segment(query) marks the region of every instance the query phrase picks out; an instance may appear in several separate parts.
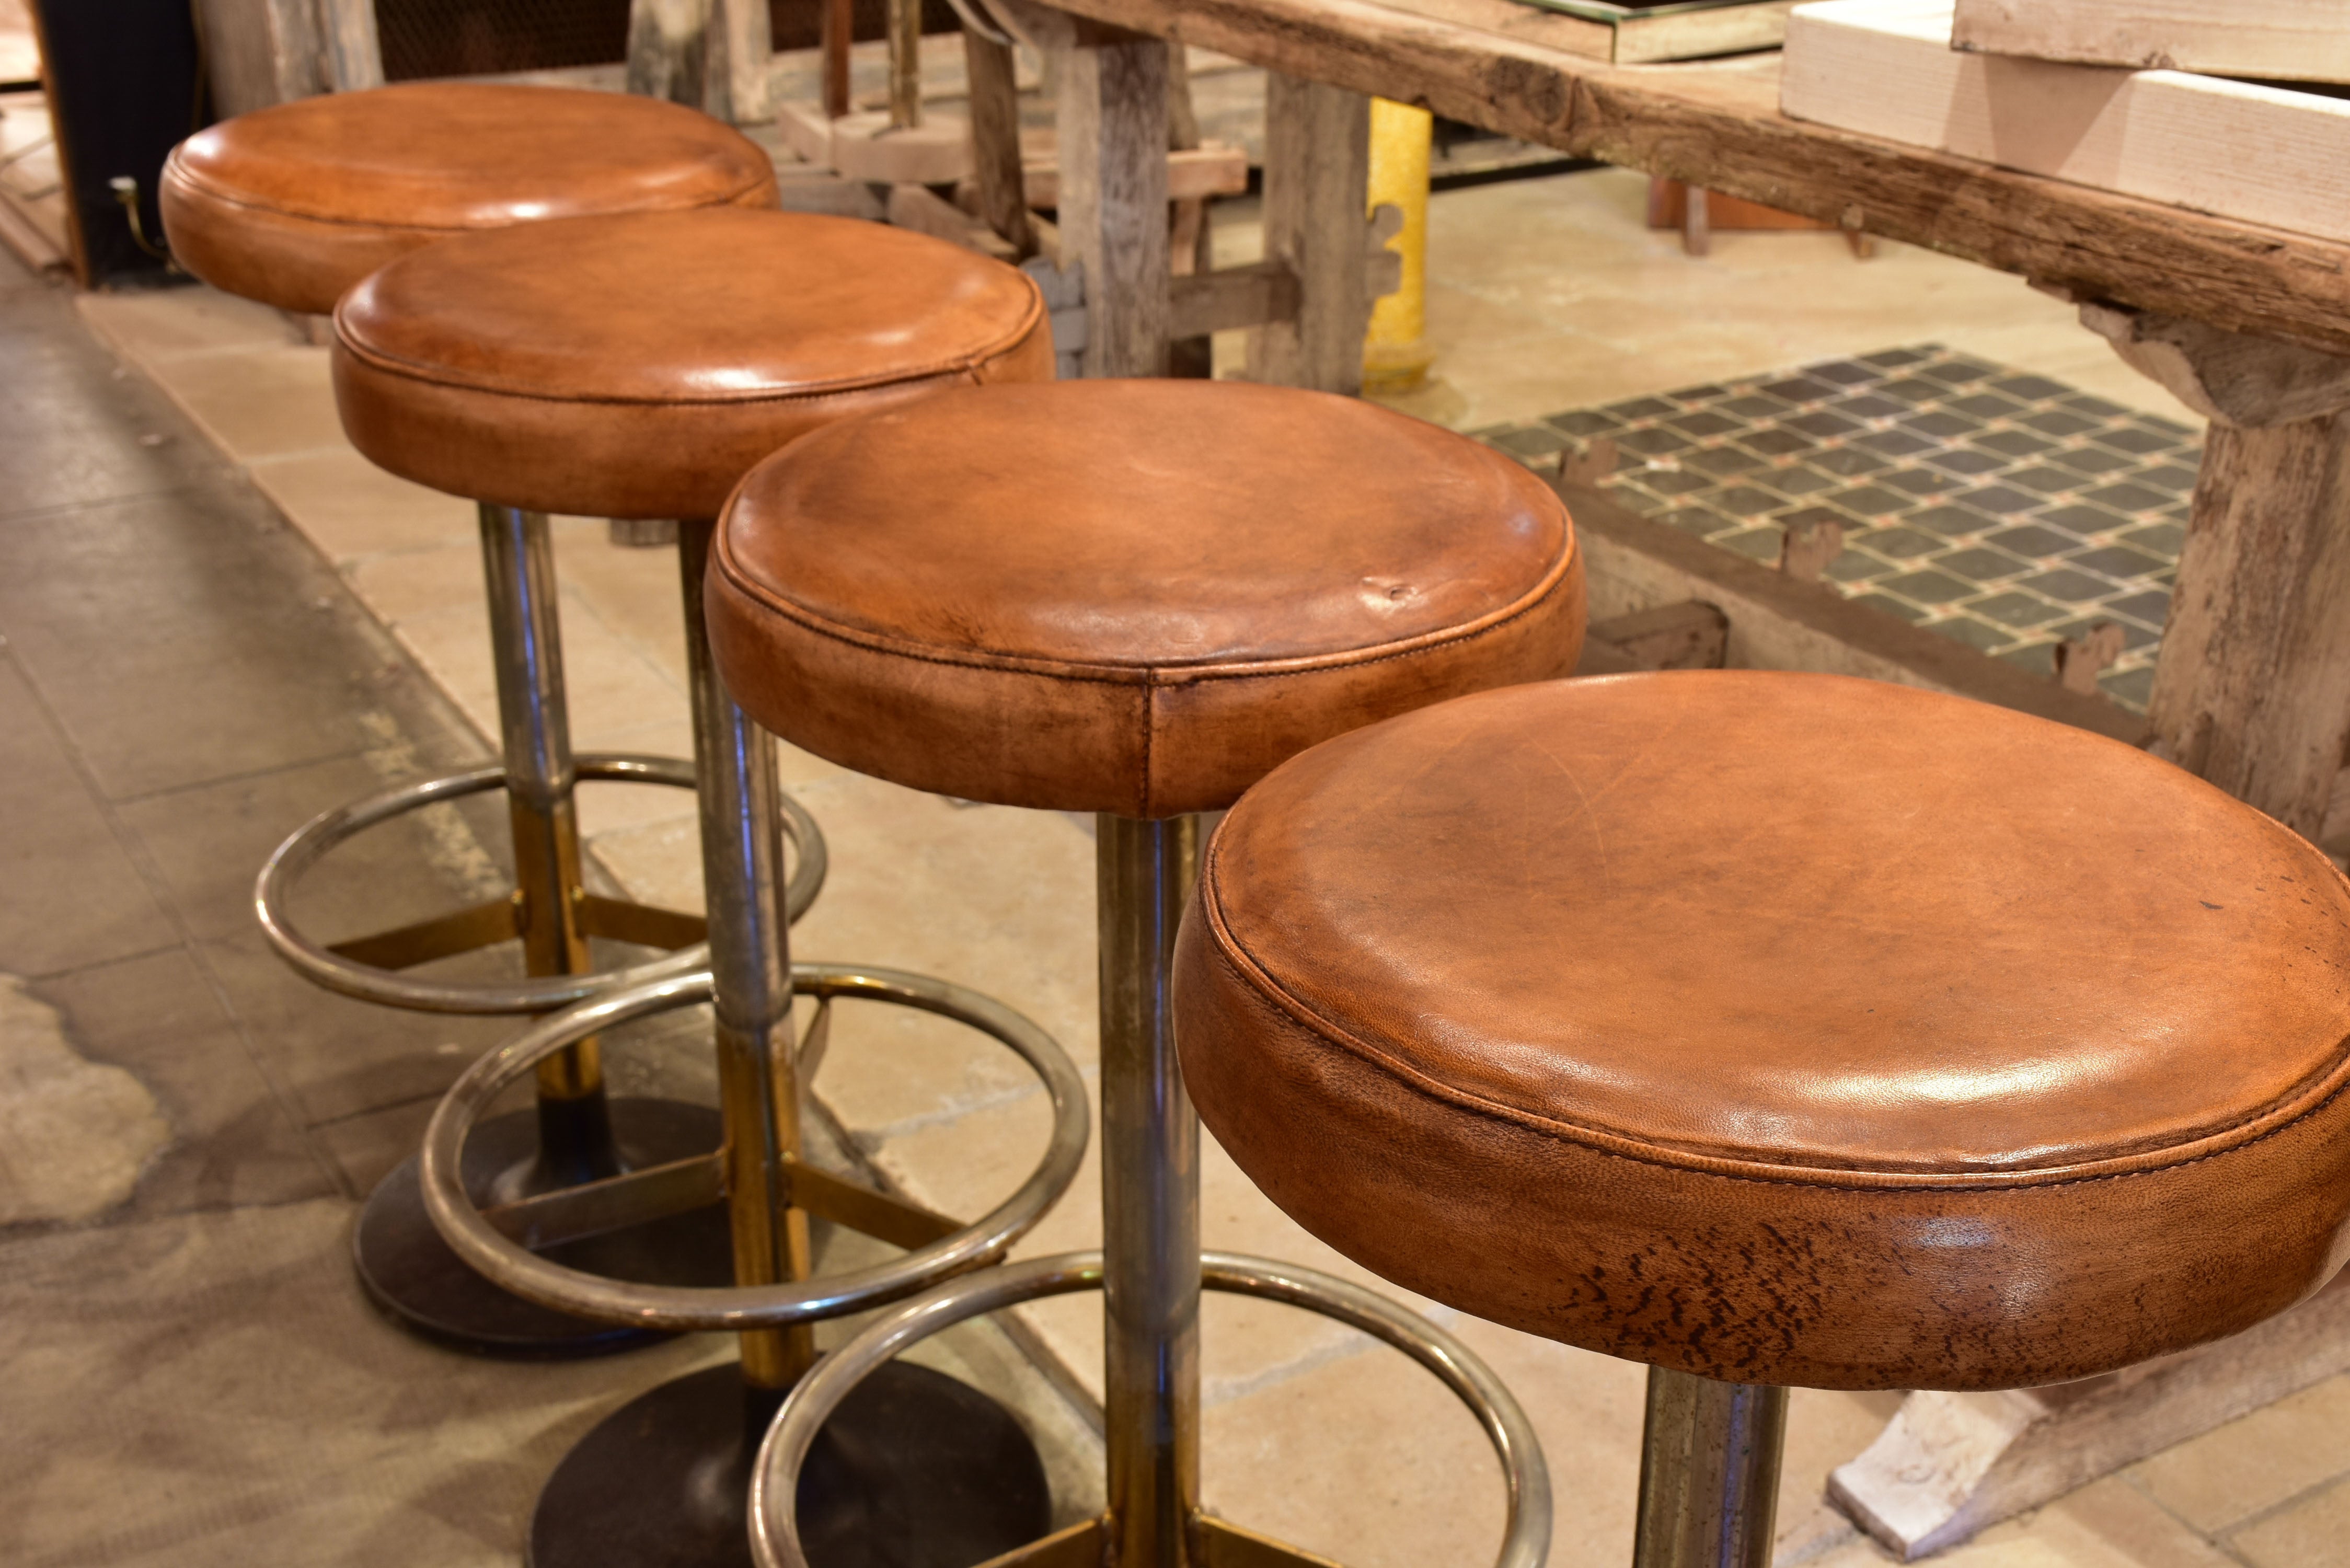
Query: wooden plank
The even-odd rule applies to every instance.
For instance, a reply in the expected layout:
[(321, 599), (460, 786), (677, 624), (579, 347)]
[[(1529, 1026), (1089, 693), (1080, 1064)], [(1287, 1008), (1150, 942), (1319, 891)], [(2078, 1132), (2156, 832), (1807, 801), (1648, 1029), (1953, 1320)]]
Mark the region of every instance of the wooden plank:
[(1352, 395), (1361, 389), (1363, 344), (1373, 300), (1365, 277), (1369, 129), (1368, 99), (1358, 92), (1275, 73), (1267, 77), (1262, 207), (1265, 258), (1286, 266), (1300, 281), (1299, 308), (1294, 321), (1272, 323), (1252, 337), (1246, 371), (1250, 379)]
[(2132, 72), (1951, 50), (1951, 0), (1822, 0), (1790, 18), (1781, 105), (1790, 116), (2081, 184), (2337, 241), (2350, 239), (2350, 203), (2341, 171), (2350, 165), (2350, 101), (2314, 93), (2168, 71)]
[(1830, 1474), (1830, 1500), (1907, 1562), (1961, 1542), (1979, 1531), (2350, 1367), (2350, 1272), (2345, 1272), (2310, 1301), (2236, 1337), (2109, 1375), (2049, 1388), (1986, 1394), (1912, 1393), (1870, 1449)]
[(1972, 698), (2137, 744), (2147, 737), (2146, 722), (2106, 698), (2066, 691), (2050, 675), (2044, 678), (1846, 598), (1826, 585), (1802, 581), (1627, 510), (1594, 489), (1559, 483), (1587, 562), (1590, 615), (1597, 624), (1658, 607), (1695, 600), (1714, 606), (1727, 617), (1726, 667), (1821, 671), (1886, 680)]
[(2345, 29), (2340, 0), (1958, 0), (1953, 44), (1958, 48), (2135, 68), (2164, 68), (2250, 78), (2350, 82), (2350, 29)]
[(2210, 428), (2149, 708), (2151, 722), (2171, 760), (2314, 839), (2323, 826), (2330, 790), (2350, 742), (2350, 413), (2256, 429), (2215, 422)]
[(202, 0), (196, 14), (215, 109), (224, 118), (315, 94), (322, 89), (317, 15), (308, 0)]
[(374, 0), (319, 0), (318, 19), (327, 86), (333, 91), (362, 90), (385, 85)]
[(1640, 670), (1724, 669), (1727, 660), (1729, 618), (1718, 606), (1691, 600), (1660, 606), (1591, 624), (1586, 632), (1586, 645), (1596, 644), (1615, 651), (1627, 668)]
[(1177, 339), (1295, 319), (1301, 295), (1295, 275), (1279, 262), (1266, 262), (1176, 277), (1170, 284), (1170, 335)]
[[(1248, 185), (1248, 162), (1244, 150), (1219, 142), (1166, 153), (1168, 198), (1173, 202), (1245, 192)], [(1023, 171), (1027, 202), (1035, 209), (1055, 209), (1059, 205), (1060, 185), (1057, 161), (1040, 161), (1024, 164)]]
[(1055, 41), (1051, 57), (1057, 82), (1057, 130), (1059, 265), (1082, 271), (1087, 317), (1081, 368), (1087, 378), (1165, 375), (1169, 358), (1169, 263), (1167, 210), (1166, 43), (1142, 35), (1093, 28), (1073, 28)]
[(1008, 263), (1020, 260), (1013, 246), (986, 224), (941, 198), (925, 185), (899, 184), (889, 187), (886, 220), (893, 225), (915, 230)]
[(1015, 51), (1010, 45), (993, 41), (968, 27), (963, 31), (976, 214), (1022, 258), (1035, 253), (1035, 237), (1028, 210), (1021, 151)]
[(1093, 20), (1180, 38), (1263, 67), (1420, 105), (1496, 133), (1674, 178), (2027, 275), (2076, 286), (2083, 295), (2202, 319), (2235, 330), (2350, 352), (2350, 246), (2271, 230), (1790, 119), (1777, 110), (1778, 62), (1769, 55), (1698, 66), (1622, 68), (1436, 15), (1457, 0), (1062, 0), (1059, 8)]

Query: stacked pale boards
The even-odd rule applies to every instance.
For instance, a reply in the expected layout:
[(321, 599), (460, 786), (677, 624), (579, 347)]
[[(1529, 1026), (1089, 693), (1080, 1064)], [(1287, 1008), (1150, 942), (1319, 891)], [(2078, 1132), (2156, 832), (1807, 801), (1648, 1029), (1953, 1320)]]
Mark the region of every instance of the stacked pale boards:
[(1782, 104), (1787, 115), (2035, 173), (2323, 238), (2350, 241), (2350, 97), (2328, 84), (2350, 82), (2350, 0), (1820, 0), (1795, 8), (1788, 25)]

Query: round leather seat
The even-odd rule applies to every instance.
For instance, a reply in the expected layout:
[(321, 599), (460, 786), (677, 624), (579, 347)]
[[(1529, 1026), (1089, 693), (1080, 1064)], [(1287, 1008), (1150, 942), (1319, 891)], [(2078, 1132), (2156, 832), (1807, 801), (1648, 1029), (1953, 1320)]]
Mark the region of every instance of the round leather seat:
[(1152, 818), (1221, 807), (1285, 756), (1340, 731), (1450, 695), (1571, 670), (1584, 627), (1582, 563), (1565, 512), (1549, 489), (1514, 462), (1445, 431), (1350, 400), (1237, 382), (1083, 381), (949, 393), (812, 433), (747, 475), (721, 527), (706, 590), (712, 649), (736, 701), (793, 743), (866, 774), (972, 800)]
[(1548, 684), (1470, 697), (1335, 740), (1281, 768), (1237, 805), (1213, 840), (1176, 956), (1176, 1029), (1187, 1081), (1204, 1120), (1263, 1190), (1309, 1230), (1389, 1280), (1483, 1317), (1595, 1350), (1730, 1382), (1842, 1387), (1999, 1388), (2090, 1376), (2241, 1330), (2316, 1290), (2350, 1251), (2350, 885), (2309, 843), (2186, 773), (2110, 740), (1951, 697), (1827, 676), (1700, 671)]
[(719, 120), (678, 105), (614, 93), (490, 83), (413, 83), (299, 99), (239, 116), (189, 137), (167, 159), (158, 196), (174, 257), (213, 286), (291, 311), (323, 315), (358, 280), (413, 249), (454, 234), (549, 218), (720, 206), (774, 207), (777, 196), (771, 159), (757, 145)]
[(333, 373), (341, 421), (355, 445), (381, 468), (452, 493), (525, 510), (621, 517), (715, 517), (735, 481), (762, 458), (815, 426), (956, 385), (1052, 377), (1053, 351), (1043, 298), (1024, 273), (941, 240), (868, 222), (795, 213), (719, 210), (530, 223), (452, 240), (414, 253), (368, 278), (337, 307)]

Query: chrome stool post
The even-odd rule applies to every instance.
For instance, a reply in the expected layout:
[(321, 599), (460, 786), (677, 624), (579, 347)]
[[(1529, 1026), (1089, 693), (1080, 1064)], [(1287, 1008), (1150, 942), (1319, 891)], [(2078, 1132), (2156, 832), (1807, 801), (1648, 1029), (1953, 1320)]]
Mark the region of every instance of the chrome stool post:
[(946, 1284), (887, 1314), (835, 1353), (787, 1399), (758, 1459), (750, 1516), (760, 1568), (811, 1568), (798, 1512), (800, 1477), (817, 1431), (864, 1377), (915, 1342), (972, 1316), (1053, 1295), (1100, 1288), (1107, 1317), (1104, 1417), (1107, 1484), (1106, 1514), (989, 1560), (984, 1568), (1055, 1568), (1081, 1562), (1116, 1568), (1215, 1568), (1221, 1563), (1328, 1568), (1326, 1563), (1205, 1513), (1201, 1507), (1199, 1314), (1202, 1286), (1281, 1301), (1342, 1321), (1410, 1355), (1441, 1377), (1484, 1427), (1503, 1466), (1509, 1516), (1497, 1568), (1541, 1568), (1552, 1521), (1547, 1469), (1531, 1424), (1506, 1388), (1463, 1345), (1414, 1313), (1357, 1286), (1292, 1264), (1200, 1251), (1199, 1120), (1183, 1086), (1173, 1039), (1170, 988), (1175, 935), (1196, 874), (1204, 823), (1199, 815), (1146, 821), (1101, 813), (1097, 818), (1101, 1037), (1103, 1251), (1031, 1261)]
[[(501, 1287), (559, 1310), (650, 1331), (723, 1330), (739, 1334), (739, 1360), (656, 1387), (608, 1417), (568, 1453), (542, 1492), (529, 1536), (532, 1568), (598, 1568), (639, 1562), (748, 1563), (747, 1499), (756, 1447), (787, 1391), (816, 1364), (815, 1323), (891, 1302), (1001, 1257), (1074, 1179), (1087, 1139), (1086, 1086), (1074, 1064), (1041, 1029), (1001, 1004), (939, 980), (843, 965), (791, 965), (779, 888), (782, 860), (773, 738), (733, 704), (704, 655), (692, 665), (711, 927), (711, 970), (606, 994), (548, 1021), (484, 1058), (462, 1078), (434, 1116), (421, 1158), (426, 1204), (455, 1251)], [(1014, 1195), (968, 1226), (799, 1161), (801, 1080), (815, 1068), (837, 998), (865, 998), (919, 1008), (967, 1023), (1007, 1044), (1040, 1075), (1053, 1102), (1054, 1131), (1043, 1161)], [(501, 1090), (613, 1023), (707, 1001), (715, 1012), (725, 1136), (715, 1154), (490, 1210), (477, 1210), (458, 1176), (469, 1128)], [(1040, 1533), (1050, 1517), (1042, 1464), (1016, 1420), (977, 1391), (925, 1367), (896, 1367), (830, 1428), (809, 1492), (837, 1563), (887, 1563), (910, 1540), (920, 1561), (975, 1561)], [(733, 1238), (733, 1289), (644, 1285), (592, 1277), (550, 1262), (521, 1243), (588, 1232), (620, 1217), (715, 1211), (721, 1202)], [(809, 1217), (824, 1217), (910, 1250), (905, 1256), (853, 1272), (811, 1280)], [(707, 555), (712, 524), (688, 521), (679, 532), (689, 582)], [(818, 998), (816, 1017), (800, 1041), (792, 1038), (794, 992)], [(702, 649), (697, 595), (688, 593), (689, 641)]]
[(1723, 1383), (1671, 1368), (1651, 1366), (1648, 1379), (1634, 1568), (1769, 1568), (1788, 1400), (1785, 1387)]
[[(694, 786), (696, 768), (671, 759), (576, 758), (570, 744), (552, 535), (546, 514), (484, 504), (478, 506), (504, 764), (407, 786), (317, 818), (282, 846), (263, 870), (255, 896), (265, 932), (303, 972), (361, 999), (426, 1010), (481, 1013), (550, 1010), (613, 984), (642, 983), (695, 969), (707, 960), (702, 918), (589, 894), (584, 885), (575, 786), (583, 776)], [(400, 811), (495, 787), (506, 794), (515, 881), (509, 898), (406, 929), (321, 949), (297, 931), (285, 910), (296, 877), (338, 842)], [(709, 1108), (664, 1098), (608, 1096), (598, 1039), (586, 1035), (538, 1065), (535, 1108), (489, 1121), (467, 1152), (468, 1181), (490, 1201), (505, 1202), (688, 1158), (720, 1145), (722, 1118)], [(541, 1356), (606, 1353), (647, 1342), (646, 1331), (562, 1314), (509, 1295), (464, 1265), (440, 1239), (424, 1210), (415, 1161), (409, 1160), (371, 1190), (352, 1236), (353, 1260), (363, 1285), (380, 1306), (425, 1334), (476, 1349)], [(693, 1214), (579, 1241), (566, 1250), (572, 1263), (625, 1277), (715, 1284), (727, 1279), (730, 1234), (714, 1214)], [(518, 938), (528, 978), (520, 983), (425, 982), (394, 971), (405, 966)], [(803, 853), (786, 905), (795, 915), (813, 901), (827, 866), (820, 834), (802, 811), (778, 799), (768, 807)], [(588, 942), (594, 936), (678, 950), (617, 971), (596, 972)], [(708, 659), (698, 618), (688, 623), (689, 665), (706, 676)], [(688, 603), (698, 609), (700, 556), (680, 556)], [(695, 706), (698, 743), (706, 707)]]

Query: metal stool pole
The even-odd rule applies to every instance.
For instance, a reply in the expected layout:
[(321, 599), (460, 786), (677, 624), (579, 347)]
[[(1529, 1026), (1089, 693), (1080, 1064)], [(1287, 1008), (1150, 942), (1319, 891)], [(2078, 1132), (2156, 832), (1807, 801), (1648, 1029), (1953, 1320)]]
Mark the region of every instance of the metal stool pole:
[[(806, 1213), (791, 1203), (788, 1164), (800, 1151), (799, 1100), (794, 1060), (788, 924), (784, 906), (780, 800), (773, 738), (731, 701), (713, 667), (703, 618), (702, 587), (715, 523), (688, 519), (678, 525), (678, 549), (692, 705), (721, 1096), (726, 1129), (726, 1178), (736, 1284), (750, 1287), (806, 1279), (812, 1264)], [(812, 1324), (747, 1330), (741, 1335), (743, 1381), (767, 1412), (816, 1359)]]
[[(580, 919), (581, 859), (575, 794), (577, 774), (570, 742), (550, 524), (545, 514), (481, 504), (479, 514), (515, 876), (516, 921), (530, 977), (582, 973), (593, 968)], [(539, 1163), (547, 1176), (568, 1184), (609, 1176), (619, 1169), (597, 1041), (578, 1042), (538, 1068)]]
[(1784, 1387), (1723, 1383), (1654, 1366), (1648, 1374), (1634, 1568), (1769, 1568), (1789, 1393)]
[(1199, 1123), (1182, 1084), (1172, 1033), (1169, 990), (1172, 944), (1197, 872), (1200, 833), (1196, 816), (1146, 822), (1105, 814), (1097, 817), (1106, 1316), (1105, 1417), (1112, 1568), (1182, 1568), (1193, 1556), (1187, 1539), (1199, 1502), (1199, 1307), (1201, 1293)]

